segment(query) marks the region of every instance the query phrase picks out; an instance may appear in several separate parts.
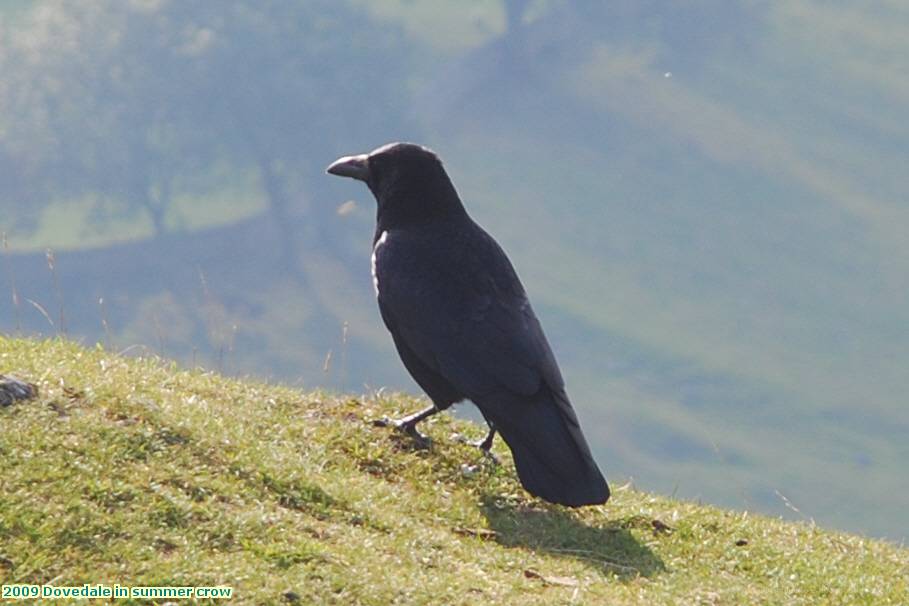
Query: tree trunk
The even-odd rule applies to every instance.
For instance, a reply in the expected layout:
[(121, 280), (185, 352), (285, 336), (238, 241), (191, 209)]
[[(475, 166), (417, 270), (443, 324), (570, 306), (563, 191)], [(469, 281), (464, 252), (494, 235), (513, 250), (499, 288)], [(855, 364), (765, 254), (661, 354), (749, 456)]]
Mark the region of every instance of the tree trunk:
[(505, 36), (514, 35), (520, 27), (524, 13), (528, 4), (528, 0), (504, 0), (504, 5), (506, 16), (506, 29)]
[(153, 235), (156, 239), (161, 237), (166, 232), (165, 217), (165, 208), (154, 203), (154, 201), (149, 198), (145, 206), (149, 213), (153, 224)]
[(289, 211), (289, 202), (283, 177), (275, 169), (274, 162), (265, 160), (259, 163), (263, 184), (269, 205), (269, 209), (279, 233), (279, 242), (281, 262), (287, 269), (305, 280), (302, 270), (298, 262), (296, 235), (294, 231)]

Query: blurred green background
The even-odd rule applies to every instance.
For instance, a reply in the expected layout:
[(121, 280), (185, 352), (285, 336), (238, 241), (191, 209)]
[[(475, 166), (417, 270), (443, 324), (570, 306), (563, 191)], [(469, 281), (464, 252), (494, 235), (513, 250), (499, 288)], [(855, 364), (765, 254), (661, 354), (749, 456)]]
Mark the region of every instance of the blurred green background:
[(3, 233), (0, 331), (67, 336), (134, 354), (157, 354), (220, 371), (355, 392), (387, 386), (417, 391), (398, 360), (375, 307), (368, 270), (374, 203), (366, 188), (322, 174), (330, 160), (396, 140), (417, 140), (440, 153), (471, 214), (499, 239), (514, 261), (549, 336), (596, 456), (610, 479), (652, 490), (902, 540), (909, 538), (909, 371), (909, 138), (909, 6), (902, 2), (670, 0), (299, 1), (257, 0), (7, 0), (0, 4), (0, 229)]

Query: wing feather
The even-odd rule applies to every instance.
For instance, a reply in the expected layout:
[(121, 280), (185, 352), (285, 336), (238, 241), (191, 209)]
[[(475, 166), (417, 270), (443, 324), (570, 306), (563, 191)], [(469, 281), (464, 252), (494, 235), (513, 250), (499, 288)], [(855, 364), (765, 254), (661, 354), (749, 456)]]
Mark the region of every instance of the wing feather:
[(501, 248), (475, 224), (475, 232), (466, 242), (455, 240), (445, 247), (409, 234), (391, 232), (375, 251), (377, 294), (383, 319), (397, 339), (401, 339), (426, 365), (443, 376), (472, 399), (501, 390), (528, 396), (536, 393), (544, 382), (557, 392), (563, 391), (563, 381), (549, 345), (517, 275)]

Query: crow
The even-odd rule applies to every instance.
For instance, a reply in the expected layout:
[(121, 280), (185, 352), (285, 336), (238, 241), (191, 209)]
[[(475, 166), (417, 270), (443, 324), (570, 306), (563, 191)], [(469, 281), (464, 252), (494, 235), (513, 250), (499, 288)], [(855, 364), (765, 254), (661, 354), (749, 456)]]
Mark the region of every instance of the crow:
[(373, 241), (372, 274), (380, 313), (405, 367), (433, 402), (431, 407), (392, 423), (417, 439), (424, 439), (415, 427), (420, 421), (467, 398), (477, 406), (491, 429), (479, 446), (488, 452), (498, 431), (511, 450), (520, 481), (529, 493), (553, 503), (576, 507), (607, 502), (610, 492), (606, 481), (596, 465), (569, 399), (559, 367), (513, 266), (498, 243), (468, 215), (438, 156), (427, 148), (411, 143), (389, 143), (367, 154), (342, 157), (326, 168), (328, 173), (364, 181), (377, 200), (377, 222)]

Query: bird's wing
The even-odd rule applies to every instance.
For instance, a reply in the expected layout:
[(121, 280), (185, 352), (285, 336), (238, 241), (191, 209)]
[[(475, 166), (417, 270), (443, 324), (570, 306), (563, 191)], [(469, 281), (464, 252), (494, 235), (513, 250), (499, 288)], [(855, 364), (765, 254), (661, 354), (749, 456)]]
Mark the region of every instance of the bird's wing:
[(502, 390), (524, 395), (536, 394), (543, 381), (557, 393), (563, 391), (563, 381), (550, 347), (519, 280), (504, 252), (487, 234), (476, 227), (477, 232), (468, 239), (467, 246), (441, 242), (420, 247), (393, 233), (376, 250), (376, 276), (379, 305), (384, 321), (396, 338), (404, 342), (423, 362), (473, 399)]

